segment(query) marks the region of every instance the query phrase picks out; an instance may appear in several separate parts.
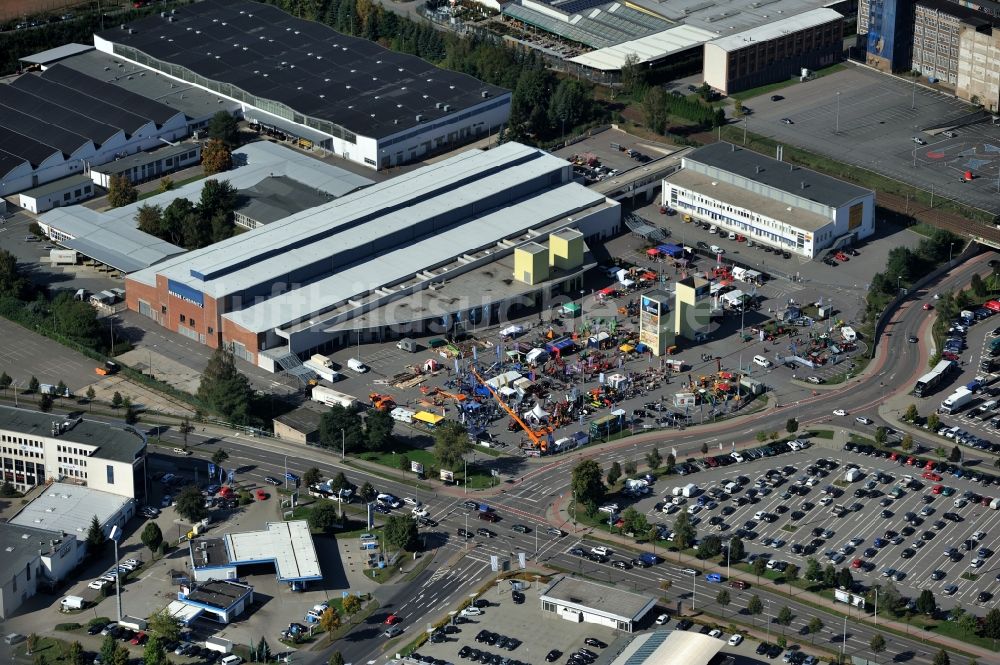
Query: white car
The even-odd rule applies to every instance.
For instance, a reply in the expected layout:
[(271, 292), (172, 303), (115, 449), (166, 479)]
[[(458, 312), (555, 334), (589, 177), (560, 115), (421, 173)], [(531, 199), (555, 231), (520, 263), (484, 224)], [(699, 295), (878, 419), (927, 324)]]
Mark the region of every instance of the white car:
[(96, 590), (100, 590), (104, 588), (104, 586), (109, 583), (104, 579), (99, 579), (93, 581), (88, 584), (88, 588)]
[(708, 633), (709, 638), (710, 637), (717, 638), (721, 638), (723, 633), (720, 629), (714, 629)]
[(172, 449), (172, 452), (179, 455), (188, 456), (192, 454), (192, 451), (182, 448), (176, 447)]
[(979, 558), (975, 558), (970, 562), (969, 566), (973, 568), (978, 568), (982, 566), (985, 562), (983, 559)]
[(743, 635), (736, 633), (731, 636), (728, 641), (728, 646), (738, 646), (743, 640)]
[(408, 505), (415, 506), (421, 506), (423, 503), (419, 500), (412, 497), (404, 497), (403, 502)]
[(669, 615), (665, 614), (661, 614), (656, 618), (655, 623), (656, 625), (660, 626), (664, 625), (669, 622)]
[(484, 613), (482, 609), (472, 606), (470, 606), (463, 609), (460, 614), (464, 617), (475, 616), (482, 616)]
[(833, 415), (838, 416), (846, 416), (847, 414), (846, 410), (842, 409), (837, 409), (833, 411)]
[(738, 452), (735, 452), (735, 451), (730, 454), (731, 458), (737, 462), (738, 463), (743, 463), (744, 459), (742, 455)]
[(596, 555), (603, 556), (607, 556), (612, 552), (605, 546), (595, 546), (591, 548), (591, 553)]
[(711, 245), (710, 247), (710, 251), (715, 254), (724, 254), (725, 250), (722, 248), (716, 245)]
[(700, 506), (696, 504), (693, 504), (688, 507), (687, 512), (689, 514), (693, 515), (701, 511), (701, 506)]
[(418, 517), (428, 517), (429, 513), (426, 507), (418, 506), (411, 511), (413, 516)]

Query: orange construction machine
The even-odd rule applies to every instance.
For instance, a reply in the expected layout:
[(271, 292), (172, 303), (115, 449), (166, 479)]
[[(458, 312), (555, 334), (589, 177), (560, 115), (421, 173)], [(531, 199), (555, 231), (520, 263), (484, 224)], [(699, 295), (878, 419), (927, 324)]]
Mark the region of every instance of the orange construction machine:
[(547, 452), (548, 438), (553, 431), (551, 427), (547, 426), (542, 426), (537, 429), (531, 427), (512, 409), (505, 402), (483, 378), (472, 368), (471, 372), (474, 377), (488, 390), (491, 395), (501, 407), (510, 416), (511, 420), (522, 428), (532, 443), (534, 448), (538, 449), (543, 454)]

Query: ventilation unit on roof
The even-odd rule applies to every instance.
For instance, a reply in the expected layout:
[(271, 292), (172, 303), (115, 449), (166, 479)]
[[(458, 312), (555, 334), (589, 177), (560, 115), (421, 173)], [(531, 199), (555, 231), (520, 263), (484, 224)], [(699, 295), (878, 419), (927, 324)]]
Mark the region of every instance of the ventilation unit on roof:
[(438, 102), (435, 104), (435, 108), (440, 109), (442, 108), (443, 104), (442, 102)]
[(316, 59), (322, 59), (322, 55), (318, 55), (317, 54)]
[(218, 23), (218, 18), (213, 18), (212, 21), (214, 23)]
[(490, 97), (490, 92), (485, 90), (481, 92), (481, 96), (482, 98), (486, 98)]
[(325, 94), (320, 94), (319, 97), (321, 98), (325, 98)]
[(443, 111), (446, 113), (451, 111), (451, 106), (446, 104), (446, 105), (443, 106)]
[(175, 18), (172, 14), (169, 18), (168, 16), (168, 22), (175, 22)]
[(120, 24), (120, 28), (121, 30), (125, 30), (126, 29), (126, 25), (124, 24)]
[(351, 89), (351, 85), (345, 85), (346, 90), (347, 89)]
[(105, 66), (107, 67), (104, 67), (104, 71), (110, 71), (111, 68), (109, 66)]
[(423, 122), (424, 118), (424, 116), (419, 114), (415, 116), (415, 121), (419, 123), (419, 122)]

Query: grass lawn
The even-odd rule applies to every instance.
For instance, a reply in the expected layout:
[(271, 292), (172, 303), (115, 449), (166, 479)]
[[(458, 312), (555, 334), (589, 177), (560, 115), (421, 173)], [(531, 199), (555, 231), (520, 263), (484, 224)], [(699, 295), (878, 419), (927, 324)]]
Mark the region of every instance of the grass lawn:
[(874, 446), (876, 446), (874, 439), (858, 435), (853, 433), (849, 435), (849, 441), (856, 444), (864, 444)]
[[(739, 92), (731, 96), (741, 102), (760, 95), (769, 94), (801, 82), (797, 78), (790, 78), (790, 79)], [(847, 65), (842, 63), (838, 63), (814, 72), (814, 78), (820, 78), (846, 69)]]
[(809, 432), (809, 436), (816, 438), (823, 439), (832, 439), (834, 434), (832, 430), (815, 430)]
[[(394, 469), (400, 469), (400, 461), (405, 455), (411, 462), (415, 461), (423, 464), (426, 468), (437, 464), (433, 455), (429, 451), (422, 449), (405, 448), (397, 445), (394, 450), (389, 451), (371, 452), (362, 453), (359, 457), (364, 460), (376, 463)], [(409, 472), (409, 464), (404, 471)]]
[[(172, 190), (167, 190), (170, 191), (176, 190), (184, 185), (206, 178), (204, 174), (199, 175), (195, 175), (179, 181), (174, 182)], [(137, 199), (140, 201), (157, 195), (162, 193), (158, 188), (139, 195)]]

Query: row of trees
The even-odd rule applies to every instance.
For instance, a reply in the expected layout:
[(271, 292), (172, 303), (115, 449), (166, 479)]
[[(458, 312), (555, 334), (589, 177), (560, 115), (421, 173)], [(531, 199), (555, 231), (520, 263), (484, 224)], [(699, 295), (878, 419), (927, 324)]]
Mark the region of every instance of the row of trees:
[(164, 208), (158, 205), (144, 204), (137, 209), (136, 218), (139, 229), (173, 244), (189, 249), (198, 249), (231, 237), (235, 230), (234, 213), (239, 201), (238, 191), (226, 180), (209, 179), (204, 182), (199, 202), (195, 204), (184, 198), (177, 198)]
[(348, 409), (339, 405), (334, 405), (323, 414), (319, 426), (319, 445), (324, 448), (338, 450), (343, 448), (346, 453), (355, 453), (385, 450), (391, 442), (394, 422), (389, 413), (384, 411), (371, 411), (363, 420), (359, 413), (352, 409)]
[(899, 286), (907, 286), (949, 259), (953, 255), (955, 250), (961, 251), (962, 242), (959, 237), (948, 231), (936, 228), (929, 237), (923, 239), (914, 251), (907, 247), (894, 247), (888, 254), (885, 271), (877, 273), (872, 277), (867, 301), (866, 318), (873, 320), (880, 315), (887, 299), (896, 296)]

